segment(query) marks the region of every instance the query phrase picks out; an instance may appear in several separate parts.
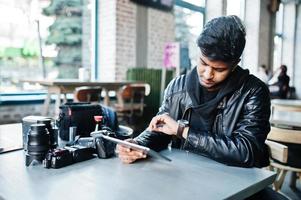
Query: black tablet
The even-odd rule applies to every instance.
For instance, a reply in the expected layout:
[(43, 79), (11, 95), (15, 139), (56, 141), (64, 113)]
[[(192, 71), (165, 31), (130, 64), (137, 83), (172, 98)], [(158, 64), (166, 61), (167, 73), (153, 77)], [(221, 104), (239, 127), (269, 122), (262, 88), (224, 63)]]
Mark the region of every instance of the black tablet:
[(104, 135), (102, 135), (103, 138), (115, 143), (129, 148), (132, 149), (141, 151), (152, 157), (163, 159), (167, 161), (171, 161), (171, 159), (147, 147), (132, 143), (122, 140), (108, 136)]

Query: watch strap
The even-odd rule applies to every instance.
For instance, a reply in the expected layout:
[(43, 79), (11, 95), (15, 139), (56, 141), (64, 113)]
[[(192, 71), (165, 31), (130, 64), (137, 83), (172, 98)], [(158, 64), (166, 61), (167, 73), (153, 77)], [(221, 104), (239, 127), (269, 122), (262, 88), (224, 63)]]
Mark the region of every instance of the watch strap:
[(185, 127), (185, 124), (179, 121), (178, 122), (178, 127), (176, 136), (179, 138), (182, 138)]

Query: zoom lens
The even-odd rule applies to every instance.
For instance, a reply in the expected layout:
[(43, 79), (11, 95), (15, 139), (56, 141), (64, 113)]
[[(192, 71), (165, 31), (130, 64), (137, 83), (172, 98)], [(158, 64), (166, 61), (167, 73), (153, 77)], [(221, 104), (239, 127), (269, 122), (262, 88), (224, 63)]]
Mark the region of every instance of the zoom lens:
[(28, 136), (27, 147), (26, 162), (26, 166), (30, 165), (32, 161), (37, 160), (35, 161), (41, 162), (45, 157), (45, 156), (49, 149), (50, 139), (48, 131), (45, 124), (33, 124), (30, 126), (30, 130)]
[(51, 124), (51, 119), (49, 118), (45, 118), (47, 119), (41, 119), (37, 121), (37, 124), (45, 124), (46, 127), (49, 134), (49, 142), (50, 148), (56, 148), (57, 146), (57, 133), (54, 129)]

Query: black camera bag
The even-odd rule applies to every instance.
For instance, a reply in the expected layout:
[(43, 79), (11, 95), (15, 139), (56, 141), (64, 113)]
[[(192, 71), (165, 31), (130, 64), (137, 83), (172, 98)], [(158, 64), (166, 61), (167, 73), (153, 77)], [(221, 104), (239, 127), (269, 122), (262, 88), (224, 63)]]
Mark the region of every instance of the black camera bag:
[(60, 107), (60, 111), (58, 123), (59, 129), (59, 135), (62, 140), (69, 140), (69, 127), (76, 126), (76, 135), (80, 135), (82, 137), (89, 137), (91, 132), (95, 130), (96, 123), (94, 120), (94, 116), (98, 115), (102, 115), (104, 118), (103, 124), (108, 127), (113, 131), (116, 131), (118, 127), (117, 117), (115, 112), (108, 108), (98, 104), (82, 103), (66, 103)]

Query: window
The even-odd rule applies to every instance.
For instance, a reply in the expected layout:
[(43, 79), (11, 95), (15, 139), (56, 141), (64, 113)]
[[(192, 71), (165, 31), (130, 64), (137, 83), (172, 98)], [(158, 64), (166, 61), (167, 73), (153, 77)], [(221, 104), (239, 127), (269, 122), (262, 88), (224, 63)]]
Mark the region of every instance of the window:
[(245, 0), (227, 0), (227, 5), (226, 14), (229, 15), (235, 15), (239, 16), (242, 20), (244, 19), (245, 11)]
[[(53, 22), (53, 18), (42, 15), (41, 9), (48, 5), (49, 1), (39, 1), (35, 0), (29, 1), (20, 1), (2, 0), (0, 3), (0, 21), (1, 25), (0, 30), (0, 93), (7, 92), (14, 92), (24, 90), (37, 90), (39, 87), (25, 85), (19, 80), (27, 78), (43, 78), (43, 70), (45, 70), (49, 76), (55, 75), (55, 71), (52, 67), (52, 63), (50, 59), (46, 59), (56, 55), (56, 53), (53, 46), (42, 46), (43, 52), (43, 56), (45, 57), (44, 64), (45, 68), (43, 69), (40, 61), (39, 33), (43, 41), (48, 33), (47, 29)], [(38, 23), (39, 25), (39, 31), (38, 28)]]
[(196, 42), (197, 38), (201, 32), (203, 28), (204, 22), (204, 12), (205, 0), (186, 0), (184, 1), (176, 0), (174, 9), (175, 19), (175, 31), (176, 41), (180, 43), (181, 49), (180, 58), (181, 56), (181, 68), (188, 68), (195, 66), (197, 63), (198, 52), (199, 52)]
[[(226, 15), (235, 15), (239, 17), (240, 17), (241, 20), (244, 20), (245, 16), (245, 0), (227, 0)], [(242, 55), (241, 60), (239, 63), (240, 66), (243, 66), (244, 58)]]
[(183, 0), (183, 2), (186, 2), (192, 4), (196, 6), (204, 7), (205, 5), (205, 0)]
[(276, 20), (275, 29), (274, 42), (273, 59), (273, 68), (275, 69), (281, 65), (282, 55), (282, 51), (283, 33), (283, 4), (281, 3), (278, 11), (276, 14)]
[[(24, 79), (44, 79), (67, 78), (78, 78), (78, 70), (82, 65), (82, 49), (83, 31), (81, 27), (90, 28), (88, 22), (86, 26), (82, 26), (84, 9), (86, 9), (82, 0), (65, 1), (57, 0), (34, 0), (20, 1), (2, 0), (0, 3), (0, 20), (1, 24), (0, 31), (0, 93), (8, 92), (32, 91), (42, 89), (37, 85), (29, 85), (23, 82)], [(84, 37), (90, 37), (86, 33)]]

